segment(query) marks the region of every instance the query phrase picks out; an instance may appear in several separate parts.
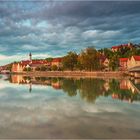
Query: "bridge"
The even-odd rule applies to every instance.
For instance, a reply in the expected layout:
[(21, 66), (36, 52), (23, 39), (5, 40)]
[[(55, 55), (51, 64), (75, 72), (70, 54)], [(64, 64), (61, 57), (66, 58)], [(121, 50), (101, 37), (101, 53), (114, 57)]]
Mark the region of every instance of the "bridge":
[(129, 80), (130, 83), (133, 89), (139, 94), (140, 94), (140, 89), (139, 88), (133, 81)]
[(136, 78), (140, 78), (140, 66), (134, 66), (136, 67), (129, 68), (128, 71), (130, 76), (134, 76)]

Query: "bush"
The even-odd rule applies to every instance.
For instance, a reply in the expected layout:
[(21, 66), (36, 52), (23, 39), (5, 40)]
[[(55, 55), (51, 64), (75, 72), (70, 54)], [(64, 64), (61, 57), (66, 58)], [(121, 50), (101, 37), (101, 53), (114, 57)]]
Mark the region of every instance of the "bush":
[(56, 65), (52, 65), (51, 70), (55, 71), (59, 69), (58, 68)]
[(41, 66), (40, 70), (42, 71), (46, 71), (46, 67), (45, 66)]
[(49, 71), (51, 71), (51, 66), (46, 66), (46, 70)]
[(36, 67), (35, 69), (36, 71), (40, 71), (40, 67)]
[(31, 71), (32, 70), (29, 66), (28, 68), (26, 67), (22, 70), (25, 71)]
[(29, 68), (27, 68), (27, 71), (31, 71), (32, 70), (29, 66)]

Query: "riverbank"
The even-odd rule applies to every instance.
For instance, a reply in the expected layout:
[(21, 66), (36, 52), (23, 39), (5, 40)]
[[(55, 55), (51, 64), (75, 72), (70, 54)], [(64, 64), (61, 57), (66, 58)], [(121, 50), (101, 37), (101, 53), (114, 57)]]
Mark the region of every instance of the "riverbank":
[(125, 73), (120, 71), (114, 72), (111, 71), (107, 72), (96, 71), (92, 72), (78, 71), (50, 71), (44, 72), (36, 71), (34, 72), (29, 72), (15, 73), (12, 74), (19, 74), (27, 76), (33, 76), (38, 77), (36, 76), (51, 77), (94, 77), (113, 78), (124, 77), (125, 75)]

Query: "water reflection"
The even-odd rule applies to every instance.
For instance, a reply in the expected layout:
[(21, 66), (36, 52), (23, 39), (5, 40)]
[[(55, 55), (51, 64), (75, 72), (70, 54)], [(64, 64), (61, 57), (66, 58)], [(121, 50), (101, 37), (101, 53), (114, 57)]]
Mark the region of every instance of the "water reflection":
[[(30, 139), (30, 138), (35, 139), (47, 138), (49, 139), (53, 138), (66, 139), (97, 139), (108, 138), (106, 139), (115, 138), (140, 138), (140, 113), (139, 108), (140, 108), (139, 95), (139, 90), (140, 80), (138, 79), (125, 80), (105, 79), (77, 78), (61, 78), (37, 77), (30, 77), (19, 75), (13, 75), (7, 78), (3, 76), (0, 79), (0, 138), (21, 139), (25, 138)], [(129, 104), (129, 101), (133, 103)]]
[(99, 98), (101, 96), (108, 97), (112, 97), (112, 99), (118, 99), (116, 100), (126, 101), (130, 103), (131, 103), (134, 101), (139, 101), (140, 99), (140, 79), (125, 79), (121, 80), (111, 79), (103, 79), (83, 78), (68, 78), (40, 77), (33, 77), (18, 75), (11, 75), (9, 78), (10, 83), (27, 84), (29, 85), (29, 92), (32, 92), (34, 86), (32, 85), (39, 85), (50, 86), (57, 90), (61, 89), (62, 90), (70, 97), (78, 95), (84, 100), (88, 101), (86, 102), (94, 103), (98, 97)]

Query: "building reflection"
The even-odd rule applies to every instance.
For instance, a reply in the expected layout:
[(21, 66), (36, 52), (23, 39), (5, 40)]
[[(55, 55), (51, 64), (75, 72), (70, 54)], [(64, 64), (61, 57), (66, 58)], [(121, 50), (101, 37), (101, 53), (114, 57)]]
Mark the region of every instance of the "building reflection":
[(10, 80), (11, 83), (18, 84), (28, 84), (29, 86), (29, 92), (33, 91), (32, 90), (32, 86), (34, 85), (38, 85), (51, 86), (55, 89), (61, 89), (61, 84), (59, 79), (57, 78), (53, 78), (39, 77), (31, 77), (20, 75), (11, 75)]
[(140, 80), (138, 79), (128, 80), (130, 79), (125, 79), (123, 80), (122, 80), (118, 83), (120, 83), (119, 86), (119, 87), (116, 92), (112, 94), (112, 98), (115, 99), (119, 99), (125, 101), (127, 101), (131, 103), (134, 101), (139, 100), (140, 94), (139, 95), (140, 91), (140, 89), (136, 86), (139, 85), (140, 85)]
[(101, 96), (111, 96), (113, 100), (114, 99), (120, 100), (122, 101), (126, 101), (130, 103), (131, 103), (134, 101), (139, 101), (140, 99), (140, 90), (139, 92), (140, 86), (140, 79), (131, 79), (133, 80), (125, 79), (121, 80), (109, 79), (104, 79), (84, 78), (60, 78), (40, 77), (31, 77), (20, 75), (11, 75), (11, 77), (9, 79), (11, 83), (18, 84), (28, 84), (29, 86), (29, 92), (33, 92), (32, 91), (34, 85), (50, 86), (56, 90), (62, 89), (68, 96), (76, 96), (78, 93), (82, 99), (88, 101), (86, 102), (90, 102), (94, 103), (98, 97), (99, 98)]

